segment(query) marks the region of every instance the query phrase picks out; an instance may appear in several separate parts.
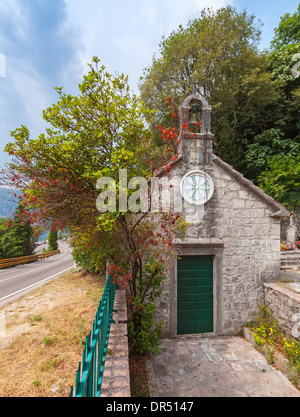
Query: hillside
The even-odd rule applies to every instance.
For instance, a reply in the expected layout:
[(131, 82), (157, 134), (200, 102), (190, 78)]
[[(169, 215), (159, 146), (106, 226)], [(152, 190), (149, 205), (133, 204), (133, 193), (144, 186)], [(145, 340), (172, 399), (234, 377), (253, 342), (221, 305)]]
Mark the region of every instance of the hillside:
[(17, 205), (17, 200), (14, 196), (13, 192), (11, 190), (4, 188), (0, 188), (0, 217), (12, 217), (14, 211)]

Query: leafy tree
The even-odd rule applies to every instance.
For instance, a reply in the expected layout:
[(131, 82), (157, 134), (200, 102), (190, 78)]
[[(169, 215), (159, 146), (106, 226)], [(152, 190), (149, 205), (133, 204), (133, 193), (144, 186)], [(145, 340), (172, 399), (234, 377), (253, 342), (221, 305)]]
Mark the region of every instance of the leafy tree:
[(280, 96), (277, 107), (277, 114), (274, 124), (275, 129), (270, 130), (255, 138), (253, 144), (248, 147), (247, 160), (250, 168), (256, 165), (256, 173), (260, 167), (261, 171), (259, 178), (259, 185), (268, 193), (292, 211), (299, 213), (300, 201), (299, 194), (300, 171), (299, 158), (300, 136), (300, 74), (299, 70), (300, 54), (300, 4), (294, 14), (286, 14), (281, 18), (278, 26), (275, 30), (275, 35), (268, 54), (269, 70)]
[(269, 65), (269, 71), (279, 93), (280, 97), (277, 104), (276, 118), (274, 121), (274, 126), (281, 130), (285, 139), (289, 138), (298, 142), (300, 141), (300, 103), (299, 99), (300, 93), (300, 77), (295, 76), (297, 58), (300, 63), (300, 42), (294, 44), (282, 46), (277, 49), (271, 50), (268, 55)]
[(4, 218), (0, 218), (0, 238), (7, 232), (8, 228), (8, 220)]
[(292, 211), (299, 212), (300, 206), (300, 156), (292, 158), (288, 155), (278, 155), (271, 158), (267, 169), (259, 178), (259, 184), (265, 191), (267, 193)]
[(215, 12), (210, 9), (203, 10), (200, 17), (192, 21), (185, 27), (181, 26), (168, 37), (161, 41), (159, 57), (154, 57), (150, 66), (145, 69), (140, 85), (141, 97), (148, 107), (157, 111), (153, 129), (158, 125), (177, 127), (176, 119), (172, 118), (172, 112), (166, 101), (167, 96), (171, 97), (176, 105), (180, 104), (194, 90), (194, 80), (197, 84), (196, 89), (206, 96), (213, 108), (212, 119), (212, 129), (215, 136), (216, 153), (244, 173), (248, 170), (244, 160), (244, 155), (253, 137), (272, 127), (269, 120), (275, 118), (279, 95), (268, 71), (268, 62), (266, 56), (258, 51), (257, 44), (260, 38), (260, 31), (255, 22), (255, 17), (244, 12), (239, 13), (233, 8), (229, 6)]
[(263, 133), (255, 137), (252, 144), (249, 145), (245, 158), (248, 166), (248, 170), (253, 174), (249, 177), (256, 181), (258, 176), (266, 169), (274, 156), (276, 156), (280, 158), (288, 155), (289, 159), (293, 159), (299, 155), (300, 151), (300, 144), (290, 139), (283, 139), (284, 134), (278, 129), (274, 129), (267, 130)]
[(57, 236), (57, 231), (53, 228), (51, 228), (50, 232), (48, 234), (48, 251), (54, 251), (58, 249)]
[[(148, 206), (148, 199), (136, 198), (137, 212), (127, 212), (127, 198), (125, 208), (120, 205), (124, 188), (135, 177), (139, 176), (149, 180), (152, 174), (152, 167), (149, 161), (149, 142), (151, 133), (146, 126), (152, 121), (153, 113), (134, 95), (130, 93), (126, 77), (122, 75), (113, 77), (95, 57), (89, 71), (79, 86), (79, 96), (66, 95), (61, 88), (57, 88), (60, 101), (43, 112), (43, 117), (50, 124), (45, 133), (32, 140), (29, 131), (24, 125), (12, 132), (13, 142), (7, 144), (6, 149), (13, 157), (13, 161), (10, 165), (10, 175), (15, 187), (24, 188), (27, 204), (32, 208), (34, 220), (51, 221), (55, 230), (69, 228), (73, 237), (74, 249), (74, 259), (82, 264), (87, 270), (101, 273), (109, 265), (110, 271), (121, 287), (126, 288), (129, 296), (134, 330), (133, 335), (138, 335), (140, 325), (145, 324), (140, 317), (143, 311), (147, 311), (148, 318), (146, 322), (150, 325), (149, 315), (152, 309), (145, 307), (152, 303), (151, 295), (156, 283), (156, 278), (162, 274), (161, 268), (155, 267), (150, 274), (146, 266), (149, 259), (153, 257), (163, 266), (163, 255), (172, 250), (172, 241), (177, 228), (182, 228), (181, 216), (168, 213), (155, 213), (145, 210)], [(117, 203), (113, 210), (100, 214), (95, 205), (101, 189), (98, 183), (109, 176), (115, 185)], [(133, 184), (126, 193), (129, 202), (139, 190)], [(126, 185), (120, 178), (120, 170), (127, 170)], [(146, 182), (147, 192), (152, 184)]]
[(275, 35), (272, 41), (272, 46), (277, 49), (283, 46), (300, 42), (300, 3), (297, 9), (292, 15), (288, 13), (281, 17), (280, 22), (278, 26), (275, 30)]
[(19, 204), (14, 214), (14, 218), (8, 223), (9, 227), (7, 231), (2, 235), (0, 242), (0, 250), (1, 258), (4, 259), (24, 256), (28, 256), (32, 254), (34, 249), (34, 243), (33, 245), (34, 236), (33, 238), (34, 232), (31, 223), (30, 215), (29, 214), (22, 204)]
[(275, 122), (277, 126), (284, 134), (284, 139), (289, 138), (298, 142), (300, 141), (300, 75), (299, 67), (300, 59), (300, 5), (293, 15), (286, 14), (282, 17), (278, 26), (275, 30), (275, 35), (271, 43), (271, 47), (268, 53), (269, 68), (272, 77), (277, 87), (280, 97), (278, 104), (279, 115)]

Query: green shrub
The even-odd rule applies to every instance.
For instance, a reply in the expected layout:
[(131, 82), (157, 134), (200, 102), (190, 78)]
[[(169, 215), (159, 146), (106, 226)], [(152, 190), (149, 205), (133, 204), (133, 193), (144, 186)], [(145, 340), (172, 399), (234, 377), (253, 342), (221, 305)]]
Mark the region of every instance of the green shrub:
[[(159, 353), (161, 343), (159, 337), (163, 329), (162, 323), (160, 322), (156, 326), (154, 320), (155, 306), (153, 302), (149, 302), (143, 309), (136, 312), (134, 312), (134, 319), (130, 320), (128, 324), (129, 340), (133, 342), (134, 348), (139, 354)], [(140, 324), (138, 326), (134, 326), (134, 320)]]
[(158, 353), (160, 350), (161, 343), (159, 338), (163, 330), (163, 326), (161, 322), (155, 324), (155, 300), (162, 294), (162, 283), (165, 278), (165, 275), (163, 271), (164, 265), (157, 260), (154, 256), (150, 256), (145, 262), (143, 268), (142, 279), (137, 282), (135, 298), (129, 300), (131, 318), (128, 324), (130, 345), (132, 345), (136, 351), (141, 354)]
[(276, 319), (272, 319), (270, 311), (263, 305), (261, 305), (258, 317), (255, 317), (251, 323), (247, 323), (247, 326), (252, 330), (255, 341), (259, 346), (265, 345), (266, 349), (269, 350), (270, 361), (273, 362), (273, 357), (274, 353), (269, 349), (268, 344), (278, 348), (281, 352), (284, 351), (290, 365), (295, 367), (299, 379), (300, 375), (300, 342), (293, 338), (284, 334), (278, 327), (278, 323)]

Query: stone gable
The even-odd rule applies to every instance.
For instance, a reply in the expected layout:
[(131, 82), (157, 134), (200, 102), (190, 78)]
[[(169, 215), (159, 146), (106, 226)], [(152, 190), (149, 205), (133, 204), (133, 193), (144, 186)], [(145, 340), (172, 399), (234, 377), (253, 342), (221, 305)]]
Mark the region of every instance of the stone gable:
[[(214, 184), (214, 192), (212, 197), (207, 203), (198, 206), (184, 203), (182, 214), (190, 224), (187, 228), (186, 239), (182, 240), (179, 235), (175, 241), (178, 257), (191, 256), (211, 256), (213, 260), (213, 333), (221, 335), (236, 334), (242, 327), (244, 323), (252, 318), (252, 314), (257, 314), (260, 304), (264, 302), (263, 283), (278, 280), (280, 271), (280, 218), (291, 215), (286, 209), (219, 158), (212, 153), (210, 126), (206, 125), (206, 131), (192, 137), (182, 135), (181, 152), (180, 157), (173, 165), (168, 176), (181, 178), (190, 171), (197, 170), (209, 175)], [(163, 293), (157, 305), (157, 319), (163, 322), (165, 336), (177, 337), (177, 255), (171, 260), (172, 266), (163, 285)], [(156, 173), (160, 176), (167, 175), (162, 170)], [(206, 124), (210, 121), (206, 119)]]

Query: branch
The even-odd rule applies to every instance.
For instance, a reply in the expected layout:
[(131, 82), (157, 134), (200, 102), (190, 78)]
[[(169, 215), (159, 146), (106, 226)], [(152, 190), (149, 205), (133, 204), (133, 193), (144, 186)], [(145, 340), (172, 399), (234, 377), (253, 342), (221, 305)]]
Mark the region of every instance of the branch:
[(142, 302), (144, 301), (146, 294), (149, 288), (151, 283), (157, 272), (157, 269), (154, 270), (154, 271), (148, 279), (141, 297)]

